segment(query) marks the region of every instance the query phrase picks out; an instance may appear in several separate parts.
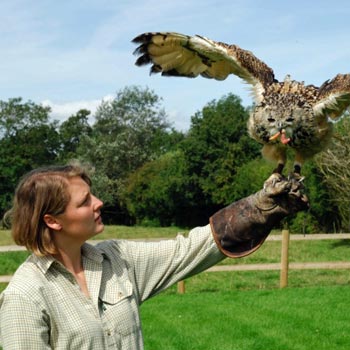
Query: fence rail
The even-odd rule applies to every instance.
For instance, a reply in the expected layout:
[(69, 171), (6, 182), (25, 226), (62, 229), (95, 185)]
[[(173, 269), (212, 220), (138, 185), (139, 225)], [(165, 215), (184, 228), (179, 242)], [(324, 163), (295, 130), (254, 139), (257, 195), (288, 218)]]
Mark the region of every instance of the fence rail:
[[(280, 263), (254, 264), (221, 265), (214, 266), (206, 270), (206, 272), (218, 272), (241, 271), (253, 271), (280, 270), (280, 288), (288, 287), (288, 276), (289, 270), (325, 269), (350, 269), (350, 262), (313, 262), (293, 263), (289, 263), (289, 241), (291, 240), (295, 241), (310, 240), (341, 240), (350, 239), (350, 234), (346, 233), (338, 234), (312, 234), (308, 235), (296, 234), (290, 235), (289, 230), (282, 230), (281, 235), (272, 235), (268, 236), (267, 241), (281, 241), (281, 258)], [(178, 293), (182, 294), (185, 293), (185, 281), (179, 281), (177, 287)]]
[[(350, 269), (350, 262), (313, 262), (293, 263), (289, 263), (289, 242), (296, 240), (300, 241), (315, 240), (343, 240), (350, 239), (350, 233), (332, 234), (309, 234), (311, 235), (293, 234), (291, 236), (288, 230), (283, 230), (281, 235), (272, 235), (268, 236), (267, 241), (281, 241), (281, 259), (280, 263), (256, 264), (219, 265), (214, 266), (206, 270), (206, 272), (245, 271), (255, 271), (276, 270), (280, 270), (280, 287), (283, 288), (288, 285), (288, 270), (294, 270), (319, 269)], [(24, 247), (11, 245), (7, 246), (0, 246), (0, 253), (4, 252), (25, 251)], [(178, 293), (185, 293), (185, 282), (181, 280), (178, 284)], [(8, 283), (12, 277), (11, 275), (0, 276), (0, 283)], [(91, 241), (88, 243), (96, 244), (101, 241), (95, 240)], [(153, 240), (162, 240), (160, 239), (150, 239)]]

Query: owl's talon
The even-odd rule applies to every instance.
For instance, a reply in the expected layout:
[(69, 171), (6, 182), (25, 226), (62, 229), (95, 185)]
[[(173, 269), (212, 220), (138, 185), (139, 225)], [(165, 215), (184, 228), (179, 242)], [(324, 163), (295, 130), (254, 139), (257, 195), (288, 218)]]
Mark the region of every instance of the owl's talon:
[(300, 175), (299, 173), (300, 178), (296, 180), (301, 183), (302, 183), (305, 178), (305, 176), (300, 176)]
[(283, 170), (284, 168), (284, 164), (280, 163), (278, 163), (277, 168), (274, 169), (272, 173), (273, 174), (277, 174), (282, 175)]
[(302, 182), (305, 178), (305, 177), (300, 175), (300, 173), (295, 173), (295, 172), (291, 174), (291, 179), (292, 179), (298, 182)]
[(298, 164), (294, 164), (294, 173), (300, 176), (301, 172), (301, 166)]

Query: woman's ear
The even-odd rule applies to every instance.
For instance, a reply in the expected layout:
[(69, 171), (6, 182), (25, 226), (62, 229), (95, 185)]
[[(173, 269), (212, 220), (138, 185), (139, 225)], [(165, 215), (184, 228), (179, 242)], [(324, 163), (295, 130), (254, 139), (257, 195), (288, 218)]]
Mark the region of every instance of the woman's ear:
[(49, 228), (56, 231), (60, 231), (62, 228), (62, 227), (58, 220), (53, 216), (49, 214), (45, 214), (43, 218), (44, 221)]

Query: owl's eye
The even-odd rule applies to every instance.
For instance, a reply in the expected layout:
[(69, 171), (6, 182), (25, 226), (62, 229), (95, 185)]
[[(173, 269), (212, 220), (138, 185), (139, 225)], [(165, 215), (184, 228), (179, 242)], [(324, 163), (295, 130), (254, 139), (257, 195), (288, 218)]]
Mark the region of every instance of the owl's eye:
[(275, 122), (275, 119), (271, 117), (270, 116), (267, 120), (271, 123)]
[(289, 122), (293, 122), (294, 120), (295, 119), (291, 116), (287, 118), (286, 121)]

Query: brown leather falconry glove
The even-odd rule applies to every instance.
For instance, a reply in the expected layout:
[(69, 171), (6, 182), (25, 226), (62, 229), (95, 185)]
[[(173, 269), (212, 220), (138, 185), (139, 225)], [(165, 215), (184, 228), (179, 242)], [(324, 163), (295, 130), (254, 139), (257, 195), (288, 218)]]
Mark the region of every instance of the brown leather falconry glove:
[(265, 181), (263, 189), (250, 196), (233, 203), (214, 214), (210, 219), (211, 228), (216, 242), (221, 251), (228, 257), (243, 257), (257, 250), (262, 244), (274, 226), (275, 226), (285, 217), (299, 211), (306, 210), (309, 206), (308, 199), (300, 191), (303, 187), (302, 183), (294, 178), (288, 179), (279, 174), (273, 174)]

